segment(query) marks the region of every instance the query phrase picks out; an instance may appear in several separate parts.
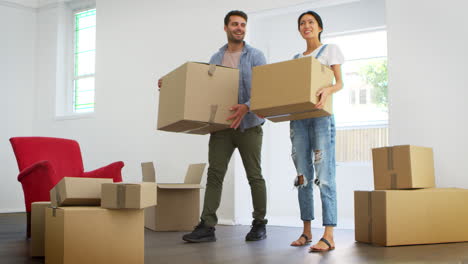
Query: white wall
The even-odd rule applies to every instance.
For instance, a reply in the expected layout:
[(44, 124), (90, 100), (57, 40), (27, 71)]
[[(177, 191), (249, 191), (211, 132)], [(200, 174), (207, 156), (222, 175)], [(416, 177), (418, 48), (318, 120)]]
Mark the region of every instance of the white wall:
[[(251, 33), (250, 37), (251, 43), (265, 52), (269, 63), (293, 59), (293, 55), (305, 50), (305, 43), (297, 29), (297, 19), (300, 14), (308, 10), (314, 10), (321, 15), (324, 25), (323, 37), (350, 32), (372, 30), (385, 27), (385, 0), (362, 0), (360, 1), (332, 1), (303, 4), (292, 7), (285, 11), (284, 9), (270, 10), (253, 14), (249, 25)], [(290, 155), (291, 147), (289, 132), (289, 122), (276, 123), (268, 122), (264, 127), (265, 134), (264, 138), (263, 161), (264, 174), (267, 180), (268, 196), (268, 217), (271, 225), (302, 226), (297, 198), (297, 192), (293, 187), (293, 179), (297, 174)], [(337, 183), (338, 228), (354, 228), (354, 211), (353, 190), (373, 190), (373, 180), (372, 163), (366, 163), (340, 163), (337, 167), (336, 179)], [(241, 194), (250, 192), (245, 180), (245, 184), (237, 184), (236, 199), (249, 201), (239, 204), (243, 206), (236, 209), (236, 222), (246, 224), (250, 219), (251, 206), (246, 208), (245, 204), (250, 205), (250, 196)], [(314, 195), (315, 219), (312, 223), (312, 227), (322, 227), (322, 214), (319, 189), (314, 185)], [(236, 171), (241, 171), (241, 167)]]
[[(76, 138), (81, 144), (85, 166), (87, 171), (117, 160), (126, 162), (124, 180), (135, 181), (140, 177), (140, 162), (153, 160), (156, 164), (158, 175), (162, 182), (181, 181), (188, 163), (206, 162), (208, 137), (160, 132), (154, 130), (157, 113), (158, 92), (154, 88), (158, 78), (187, 60), (205, 61), (226, 41), (221, 22), (228, 9), (243, 9), (255, 15), (260, 11), (304, 2), (302, 1), (226, 1), (150, 1), (98, 0), (98, 22), (96, 84), (96, 112), (91, 118), (60, 120), (55, 119), (55, 92), (61, 85), (56, 76), (62, 65), (57, 61), (60, 39), (57, 21), (61, 13), (60, 4), (34, 9), (0, 3), (0, 30), (2, 37), (0, 44), (0, 89), (7, 99), (0, 106), (0, 163), (2, 184), (0, 188), (0, 211), (24, 210), (23, 196), (20, 184), (16, 180), (17, 166), (8, 142), (8, 137), (32, 135)], [(373, 13), (352, 6), (360, 3), (350, 3), (346, 10), (336, 11), (332, 7), (315, 9), (324, 17), (327, 30), (339, 32), (381, 22), (387, 17), (389, 48), (390, 110), (390, 144), (416, 144), (434, 147), (437, 179), (438, 186), (451, 186), (468, 187), (468, 179), (462, 176), (468, 168), (462, 159), (466, 156), (468, 147), (462, 136), (467, 129), (462, 103), (467, 94), (462, 63), (467, 60), (467, 53), (456, 52), (468, 46), (462, 13), (466, 6), (462, 1), (449, 0), (442, 3), (418, 0), (412, 1), (393, 0), (386, 3), (387, 12), (383, 15), (381, 1), (361, 0), (361, 4), (369, 4), (379, 12)], [(263, 164), (269, 195), (269, 217), (272, 224), (299, 224), (296, 194), (290, 186), (294, 173), (289, 154), (289, 136), (286, 128), (279, 128), (267, 123), (265, 131)], [(225, 188), (219, 217), (226, 223), (243, 223), (250, 220), (250, 194), (241, 163), (237, 156), (226, 177)], [(370, 164), (337, 167), (340, 226), (350, 226), (352, 211), (352, 189), (372, 189)], [(300, 36), (296, 35), (277, 45), (291, 45), (291, 55), (302, 49)], [(249, 21), (250, 40), (256, 34), (264, 33), (253, 26), (255, 19)], [(274, 58), (273, 46), (267, 47), (260, 43), (253, 43)], [(285, 27), (295, 26), (296, 14), (284, 22)], [(343, 23), (330, 17), (340, 13)]]
[(34, 9), (20, 6), (0, 1), (0, 89), (1, 96), (0, 111), (0, 182), (0, 211), (15, 211), (24, 209), (23, 195), (21, 185), (17, 180), (18, 168), (8, 139), (14, 136), (31, 135), (33, 128), (33, 115), (35, 92), (34, 88), (35, 76), (34, 67), (35, 61), (36, 27), (35, 29), (36, 14)]
[(468, 142), (466, 138), (468, 127), (468, 121), (466, 103), (468, 96), (468, 80), (466, 76), (466, 63), (468, 59), (468, 31), (466, 13), (468, 6), (466, 1), (451, 0), (445, 1), (430, 1), (416, 0), (412, 1), (396, 0), (386, 1), (388, 27), (389, 81), (389, 96), (390, 144), (412, 144), (432, 147), (434, 151), (436, 180), (437, 187), (457, 187), (468, 188), (468, 163), (466, 159), (468, 155)]
[[(53, 136), (76, 139), (80, 143), (86, 170), (91, 170), (117, 160), (123, 160), (126, 164), (123, 171), (125, 181), (137, 181), (141, 178), (140, 161), (154, 161), (160, 182), (173, 182), (182, 181), (188, 163), (207, 162), (207, 148), (208, 136), (202, 136), (168, 133), (155, 130), (157, 111), (158, 93), (156, 89), (157, 79), (186, 61), (205, 61), (227, 41), (222, 27), (224, 15), (231, 9), (242, 9), (248, 12), (265, 8), (275, 8), (303, 1), (297, 0), (287, 2), (262, 0), (253, 2), (245, 0), (235, 2), (227, 1), (191, 1), (187, 0), (169, 1), (151, 1), (97, 0), (96, 113), (90, 117), (79, 119), (56, 119), (56, 90), (61, 90), (62, 83), (57, 75), (65, 65), (59, 60), (62, 42), (61, 30), (58, 25), (66, 4), (48, 4), (30, 13), (35, 17), (31, 22), (32, 36), (37, 32), (37, 45), (31, 45), (32, 52), (36, 48), (36, 59), (31, 55), (30, 65), (34, 65), (26, 79), (38, 91), (30, 100), (26, 123), (13, 123), (10, 127), (26, 126), (30, 129), (25, 132), (16, 129), (11, 135), (1, 134), (0, 142), (8, 151), (2, 155), (2, 174), (15, 180), (17, 169), (11, 148), (7, 143), (8, 136), (15, 135)], [(219, 213), (221, 222), (232, 223), (234, 218), (234, 166), (232, 162), (226, 179), (222, 203)], [(18, 210), (24, 210), (20, 184), (14, 180), (0, 186), (0, 212), (12, 207)], [(8, 51), (13, 56), (21, 37), (15, 37), (12, 43), (17, 46)], [(22, 114), (14, 113), (10, 120), (19, 120)], [(9, 12), (20, 12), (1, 9), (0, 17)], [(12, 96), (12, 104), (23, 103)], [(15, 21), (21, 21), (22, 17), (14, 16)], [(21, 88), (19, 84), (15, 84), (13, 90)], [(37, 77), (35, 82), (33, 76), (35, 70)], [(15, 60), (24, 55), (16, 55)]]

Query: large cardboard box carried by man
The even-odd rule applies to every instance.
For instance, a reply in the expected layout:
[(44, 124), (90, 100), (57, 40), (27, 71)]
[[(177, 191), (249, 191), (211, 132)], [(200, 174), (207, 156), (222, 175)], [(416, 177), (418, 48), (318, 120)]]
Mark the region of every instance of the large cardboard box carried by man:
[(327, 66), (321, 64), (318, 60), (310, 56), (308, 57), (254, 67), (252, 75), (251, 100), (251, 105), (250, 110), (255, 113), (275, 122), (327, 116), (332, 114), (332, 96), (329, 96), (323, 109), (316, 109), (315, 106), (320, 98), (316, 96), (318, 90), (332, 85), (334, 77), (333, 71)]
[[(184, 183), (157, 183), (157, 206), (145, 208), (145, 227), (155, 231), (190, 231), (198, 224), (200, 215), (200, 190), (202, 187), (200, 184), (206, 164), (202, 163), (200, 164), (191, 164), (188, 169), (185, 178)], [(152, 162), (142, 163), (143, 181), (148, 182), (156, 182), (156, 176), (154, 166)]]
[(468, 241), (468, 190), (455, 188), (431, 188), (433, 189), (400, 190), (354, 191), (355, 227), (355, 237), (356, 241), (386, 246), (443, 243)]
[(431, 188), (435, 187), (434, 161), (432, 148), (409, 145), (403, 145), (390, 147), (376, 148), (372, 149), (373, 168), (374, 176), (374, 184), (375, 190), (406, 189), (427, 188)]
[(114, 210), (97, 207), (91, 207), (70, 206), (70, 207), (46, 208), (45, 264), (81, 264), (85, 263), (144, 264), (144, 213), (142, 209), (138, 210)]
[(165, 131), (178, 132), (194, 134), (206, 134), (228, 128), (232, 122), (226, 120), (232, 113), (229, 108), (238, 103), (239, 71), (240, 70), (221, 66), (192, 62), (187, 62), (162, 78), (162, 87), (160, 90), (157, 129)]

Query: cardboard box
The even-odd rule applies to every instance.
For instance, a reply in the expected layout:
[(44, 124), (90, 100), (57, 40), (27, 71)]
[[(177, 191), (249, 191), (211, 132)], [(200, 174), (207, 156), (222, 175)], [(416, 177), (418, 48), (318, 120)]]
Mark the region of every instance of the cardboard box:
[(157, 203), (156, 190), (157, 192), (156, 183), (147, 182), (145, 183), (105, 183), (101, 185), (101, 193), (102, 197), (101, 202), (101, 208), (118, 209), (140, 209), (156, 205)]
[[(198, 225), (200, 214), (200, 190), (202, 187), (200, 184), (206, 164), (191, 164), (188, 169), (184, 183), (167, 184), (157, 183), (157, 198), (158, 204), (153, 207), (145, 208), (145, 227), (157, 231), (192, 231), (194, 226)], [(156, 182), (156, 177), (154, 167), (151, 161), (146, 163), (142, 163), (143, 179), (146, 182)]]
[(54, 186), (50, 191), (50, 196), (52, 207), (65, 206), (75, 205), (77, 206), (92, 205), (99, 206), (101, 201), (101, 184), (106, 183), (113, 183), (113, 179), (97, 178), (69, 177), (64, 177), (61, 181)]
[(298, 59), (254, 67), (252, 75), (251, 106), (250, 110), (275, 122), (327, 116), (332, 113), (332, 96), (329, 96), (327, 101), (323, 109), (315, 109), (315, 105), (319, 100), (315, 93), (321, 88), (333, 85), (334, 76), (333, 71), (328, 67), (322, 64), (312, 56)]
[(435, 187), (434, 165), (433, 152), (431, 148), (408, 145), (400, 145), (402, 146), (397, 146), (372, 149), (374, 180), (374, 184), (375, 190), (403, 189), (424, 188), (431, 188)]
[(229, 108), (238, 103), (239, 70), (226, 67), (193, 62), (187, 62), (162, 78), (163, 87), (160, 90), (159, 100), (158, 121), (157, 126), (158, 130), (196, 134), (205, 134), (228, 128), (232, 121), (225, 121), (232, 113)]
[(46, 208), (46, 240), (45, 251), (46, 253), (45, 264), (53, 264), (114, 263), (112, 264), (144, 263), (144, 215), (143, 210), (113, 210), (96, 207), (80, 207), (75, 206), (71, 207)]
[(31, 205), (31, 242), (30, 255), (33, 257), (41, 257), (45, 256), (44, 248), (45, 242), (45, 209), (51, 206), (51, 202), (33, 202)]
[(468, 241), (468, 189), (449, 188), (445, 189), (432, 188), (434, 189), (400, 190), (355, 191), (355, 237), (356, 241), (384, 246), (442, 243)]

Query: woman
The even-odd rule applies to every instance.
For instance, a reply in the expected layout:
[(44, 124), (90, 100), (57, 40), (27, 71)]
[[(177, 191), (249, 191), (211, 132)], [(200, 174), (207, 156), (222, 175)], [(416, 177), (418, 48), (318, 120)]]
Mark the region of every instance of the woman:
[[(322, 252), (334, 249), (333, 230), (337, 223), (336, 187), (335, 182), (335, 127), (333, 115), (322, 117), (291, 121), (290, 128), (292, 147), (292, 156), (297, 172), (295, 184), (298, 188), (298, 196), (303, 224), (303, 234), (296, 240), (291, 243), (292, 246), (303, 246), (311, 242), (312, 235), (311, 230), (311, 222), (314, 218), (313, 187), (314, 182), (319, 188), (322, 206), (324, 233), (322, 237), (310, 250)], [(307, 56), (313, 56), (323, 64), (332, 67), (335, 79), (335, 84), (321, 89), (315, 94), (320, 98), (315, 107), (322, 108), (327, 100), (336, 92), (342, 88), (341, 65), (344, 61), (343, 55), (338, 47), (332, 44), (322, 45), (320, 36), (323, 30), (323, 25), (321, 17), (313, 11), (307, 11), (298, 17), (298, 30), (306, 42), (307, 50), (293, 57), (300, 58)]]

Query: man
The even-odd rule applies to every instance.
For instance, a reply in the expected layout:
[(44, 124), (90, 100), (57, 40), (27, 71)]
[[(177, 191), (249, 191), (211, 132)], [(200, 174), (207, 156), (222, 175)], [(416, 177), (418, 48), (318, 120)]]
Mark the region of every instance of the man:
[[(243, 41), (246, 31), (247, 15), (241, 11), (234, 10), (229, 12), (224, 19), (224, 29), (227, 35), (228, 43), (212, 56), (209, 63), (240, 69), (238, 104), (231, 107), (233, 114), (227, 118), (232, 121), (231, 128), (212, 133), (209, 142), (209, 162), (208, 175), (203, 210), (200, 222), (192, 232), (183, 236), (183, 240), (190, 242), (209, 242), (216, 241), (215, 232), (215, 226), (218, 220), (216, 213), (220, 203), (223, 182), (229, 161), (235, 149), (238, 148), (244, 165), (251, 190), (254, 211), (253, 216), (252, 228), (246, 236), (246, 241), (254, 241), (266, 239), (266, 187), (261, 171), (261, 151), (263, 131), (261, 126), (265, 121), (249, 111), (250, 100), (252, 67), (267, 64), (262, 52), (248, 45)], [(161, 88), (161, 79), (158, 84)]]

